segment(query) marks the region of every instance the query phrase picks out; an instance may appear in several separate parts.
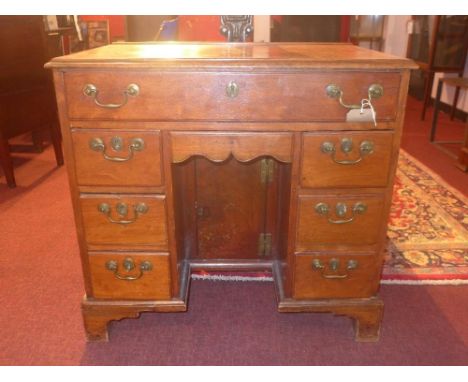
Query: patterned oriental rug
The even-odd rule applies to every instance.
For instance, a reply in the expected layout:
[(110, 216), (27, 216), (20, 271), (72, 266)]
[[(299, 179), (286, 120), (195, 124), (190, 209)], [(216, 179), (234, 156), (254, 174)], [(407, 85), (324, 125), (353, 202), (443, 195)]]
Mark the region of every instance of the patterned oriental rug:
[[(388, 240), (381, 284), (442, 284), (449, 285), (468, 284), (468, 198), (450, 186), (441, 178), (405, 151), (401, 150), (399, 160), (388, 229)], [(212, 274), (201, 271), (192, 275), (193, 279), (227, 280), (234, 281), (273, 281), (270, 273), (261, 273), (238, 274), (217, 272)]]
[(422, 282), (426, 284), (455, 284), (468, 283), (468, 198), (452, 188), (436, 174), (407, 153), (401, 150), (399, 160), (388, 229), (388, 244), (382, 278), (385, 283), (385, 280), (404, 281)]

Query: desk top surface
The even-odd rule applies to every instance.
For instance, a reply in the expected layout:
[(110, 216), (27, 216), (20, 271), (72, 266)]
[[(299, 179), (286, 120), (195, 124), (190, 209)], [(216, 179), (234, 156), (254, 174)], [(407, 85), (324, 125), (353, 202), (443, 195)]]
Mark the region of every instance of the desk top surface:
[(386, 69), (417, 68), (413, 61), (384, 53), (355, 46), (350, 44), (331, 43), (117, 43), (56, 58), (45, 66), (54, 68), (103, 66), (116, 67), (128, 66), (135, 67), (211, 67), (230, 66), (238, 67), (259, 66), (329, 68), (367, 68), (372, 67)]

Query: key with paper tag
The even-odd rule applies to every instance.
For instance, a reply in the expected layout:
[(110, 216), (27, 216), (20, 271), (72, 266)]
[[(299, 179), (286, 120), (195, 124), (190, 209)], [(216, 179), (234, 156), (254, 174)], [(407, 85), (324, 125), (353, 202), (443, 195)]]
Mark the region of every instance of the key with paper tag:
[(356, 108), (349, 111), (346, 116), (346, 122), (373, 122), (375, 126), (377, 126), (376, 117), (376, 113), (374, 108), (369, 99), (363, 99), (361, 102), (361, 109)]

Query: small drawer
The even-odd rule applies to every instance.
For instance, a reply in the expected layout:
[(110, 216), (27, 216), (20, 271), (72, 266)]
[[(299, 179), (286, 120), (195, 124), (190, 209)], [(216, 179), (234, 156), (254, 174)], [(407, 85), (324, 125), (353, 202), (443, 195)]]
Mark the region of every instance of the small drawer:
[[(65, 83), (69, 119), (82, 119), (178, 121), (300, 121), (346, 122), (349, 108), (360, 107), (362, 100), (373, 94), (372, 103), (379, 121), (394, 121), (396, 116), (401, 78), (401, 74), (397, 72), (345, 72), (334, 71), (326, 72), (278, 73), (201, 72), (121, 71), (76, 71), (65, 72)], [(372, 92), (376, 84), (380, 91)]]
[(296, 248), (298, 252), (313, 250), (319, 245), (328, 247), (332, 246), (337, 247), (347, 246), (374, 245), (378, 243), (383, 222), (382, 218), (384, 194), (363, 194), (361, 195), (329, 195), (299, 196), (299, 215)]
[(295, 262), (294, 287), (294, 298), (301, 299), (342, 298), (362, 298), (374, 296), (378, 289), (380, 277), (381, 261), (379, 257), (373, 254), (371, 255), (356, 254), (338, 255), (322, 254), (321, 253), (314, 255), (295, 255)]
[(393, 132), (367, 132), (326, 133), (308, 133), (303, 136), (301, 183), (303, 187), (317, 188), (336, 187), (385, 187), (388, 181), (389, 171), (392, 156), (393, 138)]
[(165, 196), (161, 195), (102, 195), (82, 194), (80, 198), (86, 241), (89, 249), (93, 249), (106, 247), (111, 248), (134, 249), (149, 248), (159, 250), (167, 250), (168, 244), (167, 240), (166, 217)]
[(171, 298), (170, 271), (169, 254), (139, 253), (91, 253), (89, 257), (90, 269), (93, 293), (93, 297), (104, 299), (156, 300), (167, 300)]
[(231, 155), (238, 161), (243, 162), (247, 162), (262, 156), (270, 156), (281, 162), (292, 162), (292, 134), (283, 132), (270, 132), (266, 133), (250, 132), (171, 132), (171, 143), (172, 161), (176, 163), (183, 162), (192, 156), (202, 156), (214, 162), (222, 162), (228, 159)]
[(159, 132), (150, 132), (134, 131), (130, 132), (101, 130), (87, 130), (75, 129), (72, 133), (76, 171), (78, 184), (82, 186), (158, 186), (162, 184), (161, 158), (161, 145)]

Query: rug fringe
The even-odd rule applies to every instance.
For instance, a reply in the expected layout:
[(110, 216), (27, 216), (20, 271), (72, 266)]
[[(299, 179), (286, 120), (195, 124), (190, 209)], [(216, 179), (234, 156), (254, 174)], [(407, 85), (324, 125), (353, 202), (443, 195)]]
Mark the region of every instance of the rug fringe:
[(193, 274), (192, 273), (191, 278), (195, 280), (199, 280), (222, 281), (254, 281), (269, 282), (273, 282), (273, 277), (264, 276), (256, 277), (249, 276), (219, 275)]
[[(274, 282), (273, 277), (264, 276), (258, 277), (226, 275), (208, 275), (192, 274), (191, 277), (194, 280), (222, 281), (261, 282)], [(468, 285), (468, 280), (459, 279), (449, 280), (408, 280), (391, 279), (387, 280), (381, 280), (380, 283), (384, 285)]]
[(452, 286), (461, 285), (468, 285), (468, 280), (464, 279), (437, 280), (407, 280), (391, 279), (386, 280), (381, 280), (380, 283), (384, 285), (454, 285)]

